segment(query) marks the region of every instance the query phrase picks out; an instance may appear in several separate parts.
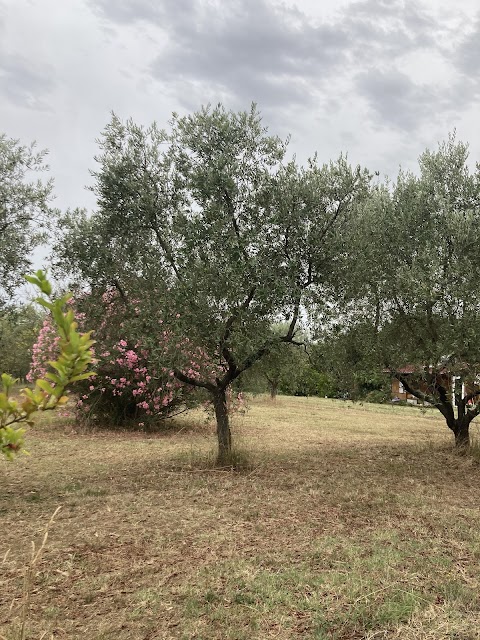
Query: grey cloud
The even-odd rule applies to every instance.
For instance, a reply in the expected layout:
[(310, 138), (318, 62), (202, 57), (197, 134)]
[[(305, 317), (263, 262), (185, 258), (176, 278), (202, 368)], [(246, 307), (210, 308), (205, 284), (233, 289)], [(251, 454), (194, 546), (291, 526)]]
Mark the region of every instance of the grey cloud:
[(416, 84), (402, 69), (401, 57), (426, 50), (433, 51), (449, 63), (449, 53), (444, 46), (445, 34), (450, 32), (453, 38), (453, 26), (439, 20), (423, 4), (410, 0), (361, 0), (351, 5), (346, 25), (354, 43), (351, 49), (352, 58), (356, 63), (352, 76), (352, 83), (357, 95), (365, 100), (369, 107), (370, 116), (376, 126), (391, 127), (399, 131), (417, 131), (421, 126), (449, 113), (458, 106), (457, 94), (454, 87), (439, 87), (437, 83)]
[(95, 11), (109, 21), (121, 25), (129, 25), (142, 22), (154, 24), (168, 31), (174, 28), (183, 28), (188, 30), (193, 23), (199, 7), (198, 0), (115, 0), (87, 0), (87, 4)]
[(347, 7), (346, 14), (350, 16), (371, 20), (380, 25), (385, 22), (391, 21), (400, 27), (402, 31), (408, 29), (410, 38), (416, 38), (425, 35), (425, 31), (429, 31), (432, 27), (432, 14), (420, 3), (415, 0), (358, 0)]
[(50, 69), (44, 68), (35, 68), (30, 61), (20, 56), (4, 53), (2, 53), (0, 63), (0, 92), (16, 106), (43, 111), (51, 109), (46, 98), (55, 85), (53, 78), (53, 73)]
[(377, 114), (379, 121), (388, 126), (407, 131), (415, 130), (426, 118), (432, 119), (434, 113), (442, 110), (442, 106), (448, 108), (448, 103), (436, 87), (427, 85), (417, 85), (403, 72), (393, 69), (389, 71), (372, 70), (359, 74), (356, 79), (356, 86), (359, 94), (365, 98), (371, 110)]
[(109, 19), (120, 24), (130, 24), (141, 20), (150, 21), (156, 21), (162, 16), (161, 4), (152, 2), (149, 0), (137, 0), (133, 2), (130, 0), (118, 0), (114, 3), (109, 0), (95, 0), (88, 3), (92, 8), (103, 14)]
[[(227, 101), (230, 106), (257, 101), (263, 111), (282, 110), (303, 106), (329, 111), (328, 99), (345, 100), (365, 98), (370, 107), (370, 115), (376, 124), (392, 126), (398, 129), (414, 129), (428, 118), (433, 105), (451, 109), (454, 99), (452, 91), (437, 89), (435, 85), (418, 86), (401, 71), (401, 57), (426, 49), (434, 50), (445, 57), (442, 40), (452, 27), (429, 11), (424, 3), (413, 0), (358, 0), (347, 5), (331, 23), (313, 20), (296, 8), (272, 5), (269, 0), (238, 0), (234, 4), (209, 0), (118, 0), (86, 0), (109, 26), (142, 23), (158, 28), (169, 40), (148, 67), (150, 74), (184, 106), (191, 107), (194, 99), (203, 102)], [(473, 66), (473, 59), (480, 55), (479, 38), (471, 50), (465, 43), (464, 64)]]
[[(348, 43), (347, 35), (341, 27), (324, 24), (317, 26), (310, 24), (306, 16), (296, 9), (275, 8), (265, 0), (244, 0), (217, 8), (210, 4), (189, 0), (175, 1), (162, 2), (162, 11), (156, 10), (155, 21), (168, 34), (169, 44), (165, 53), (160, 54), (151, 66), (152, 75), (161, 82), (177, 83), (180, 96), (188, 90), (189, 83), (203, 83), (211, 89), (214, 85), (234, 99), (245, 95), (267, 107), (281, 101), (281, 105), (307, 103), (312, 100), (316, 87), (346, 61), (345, 54)], [(140, 2), (140, 7), (131, 1), (129, 14), (124, 1), (118, 10), (105, 0), (96, 0), (96, 7), (115, 22), (134, 12), (137, 20), (147, 20), (151, 13)]]
[(350, 47), (352, 58), (357, 63), (390, 61), (394, 62), (395, 58), (420, 49), (429, 48), (438, 48), (436, 35), (440, 26), (432, 15), (423, 8), (417, 2), (397, 0), (361, 0), (351, 4), (346, 10), (343, 20), (350, 38)]
[(184, 82), (190, 79), (203, 79), (206, 85), (214, 81), (234, 97), (249, 96), (250, 100), (257, 100), (263, 107), (311, 103), (321, 79), (325, 80), (346, 61), (344, 51), (348, 40), (342, 30), (328, 25), (316, 27), (308, 24), (303, 16), (293, 16), (301, 23), (293, 25), (289, 11), (274, 10), (265, 3), (246, 1), (232, 13), (226, 14), (215, 21), (209, 21), (209, 27), (190, 34), (175, 33), (175, 43), (166, 55), (158, 57), (152, 67), (153, 73), (159, 80), (181, 78)]
[(480, 91), (480, 75), (479, 71), (480, 67), (480, 12), (478, 12), (476, 20), (473, 23), (473, 30), (461, 40), (456, 49), (453, 56), (453, 61), (457, 70), (461, 75), (461, 79), (459, 79), (459, 85), (463, 85), (467, 90), (468, 86), (474, 88), (474, 92)]

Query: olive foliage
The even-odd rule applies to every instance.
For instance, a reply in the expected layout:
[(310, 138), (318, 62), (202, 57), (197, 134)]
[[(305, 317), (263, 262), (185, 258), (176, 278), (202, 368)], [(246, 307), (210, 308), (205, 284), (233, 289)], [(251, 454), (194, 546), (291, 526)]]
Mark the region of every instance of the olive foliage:
[[(152, 322), (161, 308), (165, 328), (181, 342), (187, 338), (204, 350), (217, 373), (197, 379), (183, 372), (180, 350), (169, 353), (170, 362), (179, 381), (207, 390), (215, 408), (220, 459), (227, 457), (232, 445), (225, 394), (231, 383), (279, 344), (300, 342), (302, 311), (313, 301), (321, 301), (325, 292), (340, 275), (336, 267), (339, 254), (345, 250), (345, 231), (359, 201), (368, 194), (370, 176), (359, 168), (352, 168), (344, 158), (322, 166), (313, 158), (305, 169), (286, 159), (287, 143), (268, 133), (254, 105), (249, 112), (229, 112), (220, 105), (181, 118), (174, 114), (168, 131), (160, 130), (155, 123), (147, 129), (114, 116), (100, 139), (99, 167), (94, 174), (98, 208), (91, 217), (75, 212), (64, 220), (67, 233), (57, 248), (62, 265), (69, 264), (79, 281), (94, 287), (116, 286), (127, 301), (140, 297), (150, 302)], [(284, 332), (274, 332), (271, 327), (281, 321)]]

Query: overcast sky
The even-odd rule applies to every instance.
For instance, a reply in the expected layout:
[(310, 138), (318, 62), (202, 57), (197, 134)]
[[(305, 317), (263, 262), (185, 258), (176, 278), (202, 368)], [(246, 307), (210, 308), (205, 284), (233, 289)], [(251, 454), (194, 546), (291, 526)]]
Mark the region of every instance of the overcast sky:
[(480, 6), (477, 0), (235, 0), (0, 0), (0, 131), (25, 143), (36, 139), (40, 147), (48, 148), (58, 207), (94, 206), (93, 194), (85, 190), (96, 149), (95, 140), (108, 121), (111, 111), (147, 125), (154, 120), (165, 127), (172, 111), (184, 113), (198, 109), (202, 104), (220, 102), (234, 110), (248, 109), (252, 101), (256, 101), (272, 134), (292, 135), (290, 148), (302, 162), (316, 151), (324, 162), (345, 151), (352, 161), (395, 177), (399, 166), (414, 169), (418, 155), (456, 129), (459, 138), (470, 143), (472, 159), (480, 160), (479, 109), (480, 87)]

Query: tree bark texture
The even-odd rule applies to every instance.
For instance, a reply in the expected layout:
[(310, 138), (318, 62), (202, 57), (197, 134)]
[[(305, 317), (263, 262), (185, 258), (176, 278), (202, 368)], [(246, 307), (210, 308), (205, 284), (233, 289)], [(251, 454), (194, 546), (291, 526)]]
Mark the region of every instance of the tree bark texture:
[(228, 462), (232, 448), (232, 440), (230, 428), (225, 389), (217, 389), (213, 394), (213, 401), (217, 426), (218, 450), (217, 463), (222, 464)]
[(271, 383), (269, 383), (270, 391), (270, 397), (272, 401), (275, 401), (277, 396), (278, 388), (278, 386)]
[(454, 430), (453, 428), (455, 439), (455, 446), (459, 448), (468, 448), (470, 445), (470, 440), (469, 431), (470, 421), (464, 417), (463, 419), (459, 419), (455, 420)]

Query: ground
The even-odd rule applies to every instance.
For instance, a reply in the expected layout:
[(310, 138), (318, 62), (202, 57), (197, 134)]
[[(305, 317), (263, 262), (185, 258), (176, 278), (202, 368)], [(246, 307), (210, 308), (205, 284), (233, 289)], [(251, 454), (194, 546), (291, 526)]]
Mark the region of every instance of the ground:
[(56, 508), (61, 505), (32, 582), (25, 638), (145, 640), (150, 639), (214, 640), (313, 639), (442, 639), (471, 640), (480, 637), (480, 464), (473, 458), (455, 453), (449, 431), (432, 410), (352, 404), (340, 401), (281, 397), (274, 403), (262, 397), (252, 401), (248, 414), (235, 418), (234, 437), (241, 450), (238, 471), (213, 469), (213, 427), (199, 414), (187, 417), (166, 435), (149, 435), (106, 432), (82, 433), (60, 418), (45, 420), (29, 435), (30, 456), (0, 467), (0, 563), (6, 551), (0, 578), (0, 634), (9, 640), (20, 638), (23, 580), (33, 541), (40, 546), (45, 526)]

